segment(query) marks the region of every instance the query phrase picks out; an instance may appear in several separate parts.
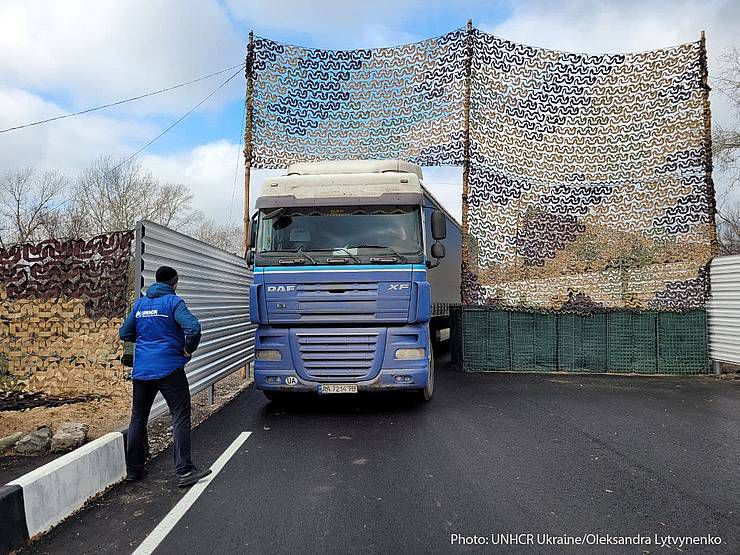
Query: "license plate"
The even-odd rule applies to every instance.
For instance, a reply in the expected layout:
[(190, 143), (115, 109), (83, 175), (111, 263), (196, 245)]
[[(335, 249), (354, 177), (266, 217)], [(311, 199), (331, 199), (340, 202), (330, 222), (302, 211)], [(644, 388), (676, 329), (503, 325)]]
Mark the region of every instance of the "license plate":
[(319, 384), (319, 388), (318, 390), (319, 394), (332, 394), (353, 393), (358, 393), (358, 388), (356, 384)]

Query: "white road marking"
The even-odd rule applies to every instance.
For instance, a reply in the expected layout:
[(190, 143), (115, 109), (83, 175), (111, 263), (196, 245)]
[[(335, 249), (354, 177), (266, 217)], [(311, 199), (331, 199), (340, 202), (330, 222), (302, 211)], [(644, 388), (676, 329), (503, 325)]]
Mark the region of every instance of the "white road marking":
[(134, 555), (149, 555), (155, 550), (213, 480), (251, 434), (251, 432), (242, 432), (211, 466), (212, 473), (195, 484), (189, 490), (147, 537), (132, 554)]

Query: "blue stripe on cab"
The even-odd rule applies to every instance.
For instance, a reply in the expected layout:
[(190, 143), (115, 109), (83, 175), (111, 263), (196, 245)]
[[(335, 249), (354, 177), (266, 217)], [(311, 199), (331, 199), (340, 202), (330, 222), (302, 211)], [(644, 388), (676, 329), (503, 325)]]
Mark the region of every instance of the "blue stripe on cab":
[(336, 272), (395, 271), (426, 270), (425, 264), (408, 264), (390, 265), (370, 264), (368, 265), (320, 265), (298, 266), (277, 266), (255, 267), (253, 273), (286, 273), (309, 272)]

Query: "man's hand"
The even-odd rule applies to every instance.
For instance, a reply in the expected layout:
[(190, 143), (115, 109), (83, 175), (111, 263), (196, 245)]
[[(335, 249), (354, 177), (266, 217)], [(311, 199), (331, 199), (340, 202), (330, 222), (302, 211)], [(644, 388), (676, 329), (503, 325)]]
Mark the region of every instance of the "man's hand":
[(185, 357), (190, 358), (191, 358), (192, 355), (185, 349), (183, 349), (183, 353)]

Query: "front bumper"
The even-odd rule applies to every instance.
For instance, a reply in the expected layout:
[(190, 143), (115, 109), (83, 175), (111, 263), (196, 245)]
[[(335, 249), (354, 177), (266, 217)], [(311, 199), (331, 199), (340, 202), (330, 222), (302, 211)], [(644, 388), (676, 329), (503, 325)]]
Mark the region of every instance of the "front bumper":
[[(284, 328), (260, 325), (256, 333), (255, 347), (257, 351), (267, 349), (280, 352), (280, 361), (255, 360), (255, 384), (258, 389), (273, 391), (317, 392), (321, 383), (355, 383), (360, 391), (419, 389), (426, 387), (429, 379), (429, 333), (427, 324), (409, 324), (404, 326), (380, 327)], [(308, 352), (312, 360), (306, 360), (296, 339), (307, 334), (308, 329), (311, 335), (330, 334), (335, 338), (345, 333), (350, 338), (358, 335), (373, 334), (381, 338), (372, 356), (372, 364), (365, 358), (364, 363), (368, 370), (350, 377), (335, 376), (317, 376), (315, 351)], [(412, 360), (401, 360), (394, 358), (398, 348), (425, 348), (426, 358)], [(341, 345), (333, 355), (342, 358), (340, 353), (353, 352), (346, 349), (350, 344)], [(328, 358), (330, 364), (336, 364), (332, 359)], [(306, 362), (312, 362), (310, 369)]]
[[(423, 368), (403, 369), (382, 369), (374, 379), (356, 382), (349, 382), (357, 385), (360, 392), (414, 389), (421, 389), (427, 386), (429, 375), (428, 367)], [(262, 370), (255, 363), (255, 384), (257, 389), (272, 391), (318, 392), (319, 383), (339, 383), (337, 382), (323, 382), (304, 380), (293, 370)], [(411, 381), (397, 381), (397, 378), (411, 379)]]

